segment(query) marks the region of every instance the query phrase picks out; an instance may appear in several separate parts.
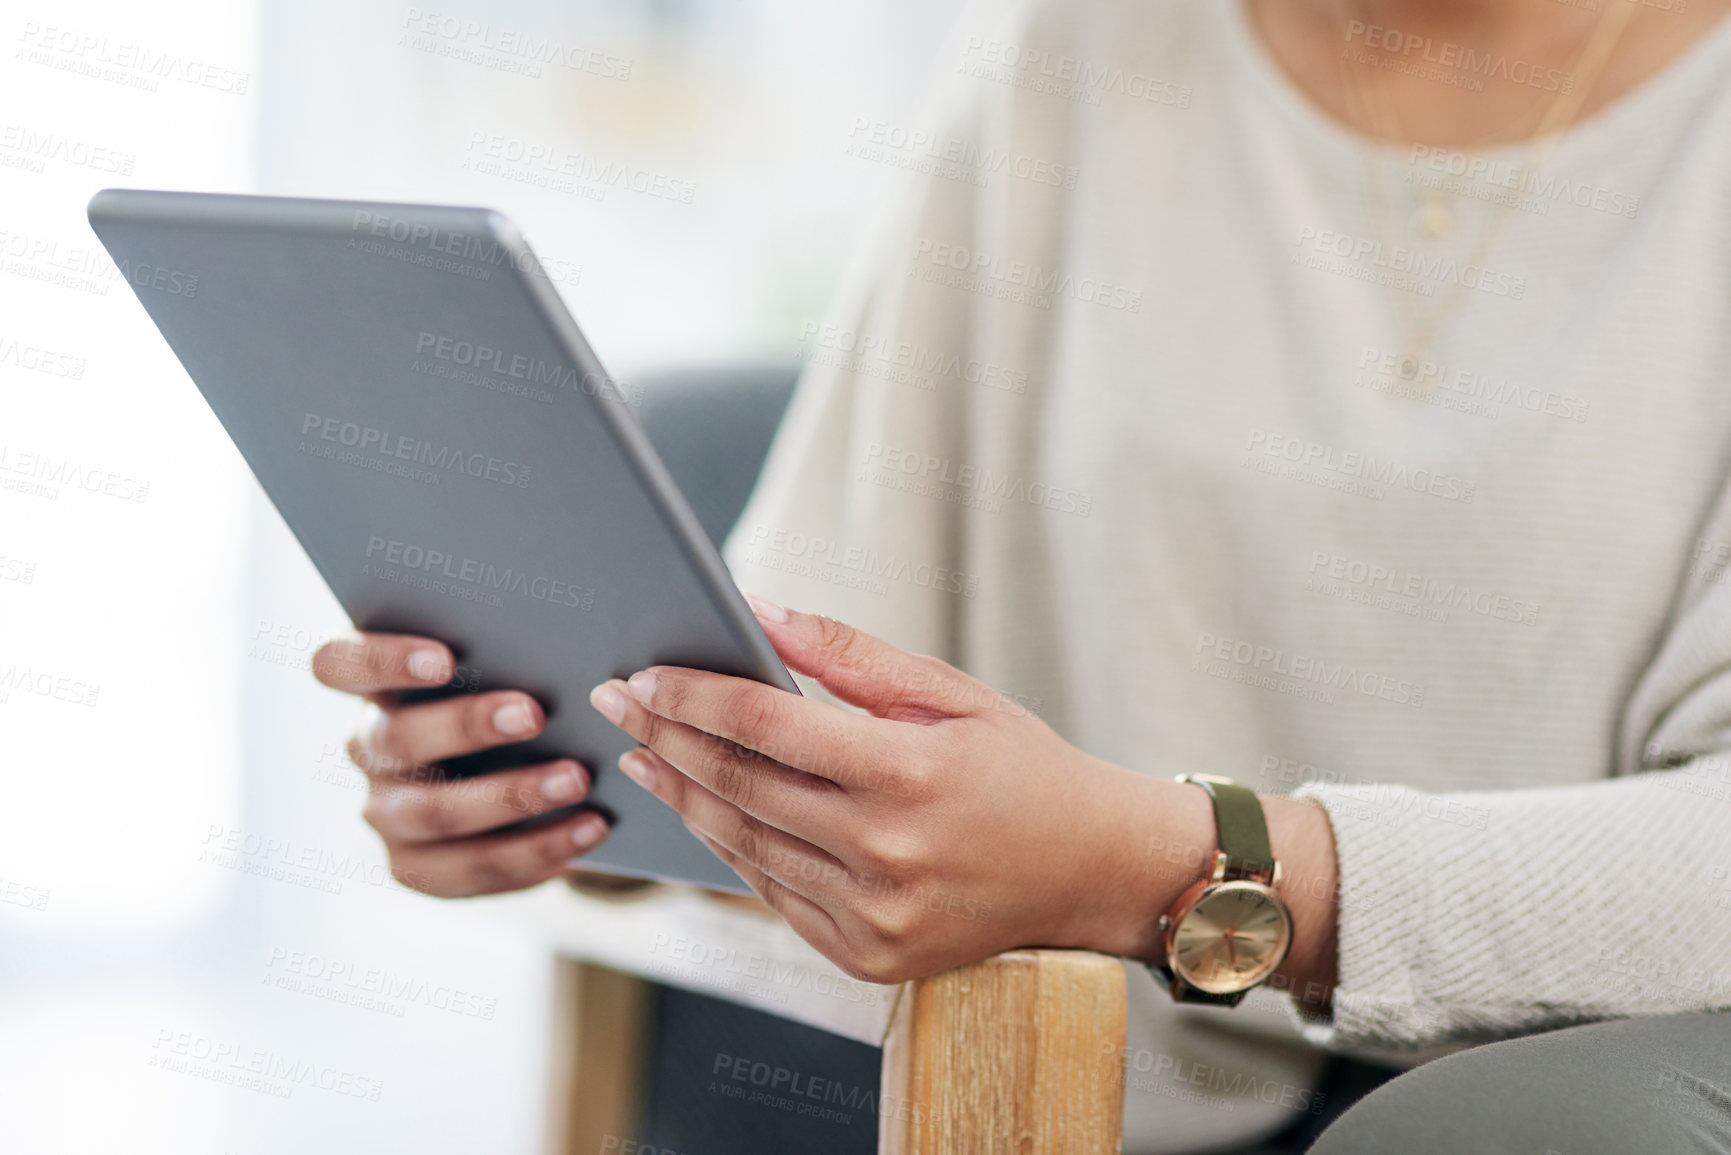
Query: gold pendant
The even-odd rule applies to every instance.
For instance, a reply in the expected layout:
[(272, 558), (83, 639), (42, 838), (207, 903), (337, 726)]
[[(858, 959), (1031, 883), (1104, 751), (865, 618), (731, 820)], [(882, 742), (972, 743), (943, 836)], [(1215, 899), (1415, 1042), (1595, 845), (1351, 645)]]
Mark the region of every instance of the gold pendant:
[(1427, 367), (1428, 353), (1424, 350), (1409, 350), (1391, 363), (1386, 361), (1377, 367), (1378, 384), (1375, 390), (1390, 397), (1414, 401), (1425, 401), (1433, 389), (1433, 371)]
[(1419, 236), (1428, 240), (1440, 240), (1445, 239), (1452, 234), (1454, 226), (1454, 214), (1449, 205), (1440, 198), (1427, 196), (1423, 203), (1414, 214), (1412, 225), (1414, 232)]

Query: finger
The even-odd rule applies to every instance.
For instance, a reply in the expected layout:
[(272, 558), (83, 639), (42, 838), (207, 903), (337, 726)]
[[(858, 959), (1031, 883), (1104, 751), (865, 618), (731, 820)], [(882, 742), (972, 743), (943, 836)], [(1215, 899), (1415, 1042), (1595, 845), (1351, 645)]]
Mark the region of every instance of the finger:
[(856, 817), (851, 808), (839, 810), (835, 803), (848, 801), (846, 792), (830, 779), (788, 768), (762, 754), (654, 714), (624, 692), (624, 683), (614, 679), (595, 688), (590, 700), (614, 724), (656, 752), (679, 771), (738, 808), (782, 830), (821, 846), (830, 842)]
[(573, 865), (573, 859), (594, 849), (607, 837), (606, 821), (597, 813), (585, 812), (539, 829), (483, 835), (462, 841), (391, 845), (392, 873), (401, 881), (419, 891), (441, 897), (465, 897), (525, 889), (564, 873)]
[(804, 940), (832, 961), (847, 954), (847, 944), (845, 938), (835, 921), (823, 907), (774, 880), (757, 867), (699, 831), (692, 832), (714, 853), (726, 863)]
[(847, 785), (860, 785), (863, 771), (882, 772), (886, 751), (907, 738), (884, 720), (857, 714), (816, 699), (790, 693), (757, 681), (678, 667), (657, 666), (635, 673), (625, 685), (626, 693), (653, 714), (761, 753), (780, 763)]
[(901, 721), (928, 721), (938, 718), (972, 716), (1003, 707), (1009, 699), (937, 658), (909, 653), (850, 625), (826, 617), (789, 610), (752, 594), (746, 597), (777, 652), (793, 671), (812, 677), (837, 698), (880, 717)]
[(420, 771), (406, 780), (380, 774), (371, 778), (362, 817), (389, 842), (441, 841), (467, 837), (579, 802), (589, 794), (590, 780), (584, 768), (574, 760), (564, 759), (527, 767), (454, 780), (430, 780)]
[(443, 685), (452, 678), (455, 667), (454, 659), (448, 647), (436, 640), (408, 635), (357, 633), (333, 638), (321, 645), (312, 658), (311, 667), (315, 678), (326, 686), (346, 693), (363, 694)]
[(519, 691), (497, 691), (413, 704), (366, 704), (349, 746), (350, 757), (364, 772), (400, 774), (407, 768), (530, 739), (540, 733), (545, 723), (544, 711), (532, 697)]
[(682, 773), (653, 750), (641, 746), (620, 758), (620, 770), (680, 814), (688, 828), (699, 830), (794, 891), (819, 902), (825, 892), (847, 887), (851, 876), (841, 861), (821, 848), (748, 814)]

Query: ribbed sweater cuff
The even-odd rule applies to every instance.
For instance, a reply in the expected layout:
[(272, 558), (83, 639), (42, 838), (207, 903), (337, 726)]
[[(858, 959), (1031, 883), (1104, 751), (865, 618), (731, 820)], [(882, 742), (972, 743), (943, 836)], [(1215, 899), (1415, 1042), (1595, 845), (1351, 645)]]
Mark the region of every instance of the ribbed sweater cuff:
[(1407, 1054), (1432, 1042), (1443, 1028), (1446, 1016), (1438, 1006), (1421, 1003), (1421, 973), (1433, 950), (1437, 914), (1436, 875), (1421, 826), (1426, 802), (1439, 796), (1381, 784), (1373, 804), (1357, 786), (1305, 786), (1292, 796), (1317, 800), (1327, 811), (1334, 831), (1339, 873), (1338, 962), (1332, 1019), (1323, 1021), (1295, 1014), (1307, 1039), (1328, 1049), (1380, 1055)]

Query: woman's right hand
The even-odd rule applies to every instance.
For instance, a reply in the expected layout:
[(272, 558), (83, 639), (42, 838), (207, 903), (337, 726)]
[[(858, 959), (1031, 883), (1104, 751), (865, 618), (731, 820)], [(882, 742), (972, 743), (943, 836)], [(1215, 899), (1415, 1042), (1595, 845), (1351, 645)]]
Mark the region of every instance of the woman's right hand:
[(507, 690), (457, 695), (429, 702), (399, 702), (396, 691), (436, 687), (451, 682), (456, 666), (450, 649), (434, 639), (368, 632), (327, 641), (313, 656), (312, 672), (325, 686), (360, 697), (366, 704), (346, 749), (352, 761), (368, 778), (368, 796), (362, 816), (383, 837), (394, 876), (406, 886), (440, 897), (465, 897), (527, 888), (575, 869), (575, 859), (603, 842), (608, 829), (601, 815), (585, 811), (544, 827), (500, 833), (497, 828), (580, 801), (592, 785), (586, 769), (569, 758), (461, 779), (446, 780), (436, 765), (443, 760), (536, 737), (546, 722), (541, 706), (525, 692)]

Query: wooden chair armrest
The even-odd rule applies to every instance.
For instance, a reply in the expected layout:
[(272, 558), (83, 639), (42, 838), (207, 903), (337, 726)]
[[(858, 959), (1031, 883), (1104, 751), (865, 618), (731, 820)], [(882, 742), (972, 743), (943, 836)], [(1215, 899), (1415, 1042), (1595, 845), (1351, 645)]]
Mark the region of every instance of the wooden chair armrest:
[(1089, 952), (1060, 950), (1016, 950), (962, 968), (902, 985), (886, 1036), (880, 1100), (880, 1155), (961, 1155), (1002, 1151), (1030, 1155), (1116, 1155), (1121, 1142), (1127, 992), (1121, 960)]
[[(973, 1155), (977, 1152), (1013, 1151), (1020, 1155), (1115, 1155), (1121, 1144), (1127, 1002), (1123, 966), (1116, 958), (1081, 951), (1028, 949), (1014, 951), (898, 987), (886, 1029), (878, 1111), (880, 1155)], [(648, 1058), (650, 981), (567, 958), (559, 962), (552, 1071), (554, 1114), (549, 1131), (550, 1151), (586, 1155), (641, 1133), (642, 1077)], [(576, 890), (627, 902), (664, 891), (663, 885), (586, 876), (570, 882)], [(755, 899), (712, 893), (711, 899), (770, 912)]]
[(552, 1043), (548, 1073), (549, 1087), (546, 1151), (551, 1155), (591, 1155), (621, 1148), (642, 1133), (646, 1074), (651, 1062), (652, 984), (640, 978), (570, 958), (555, 960)]

